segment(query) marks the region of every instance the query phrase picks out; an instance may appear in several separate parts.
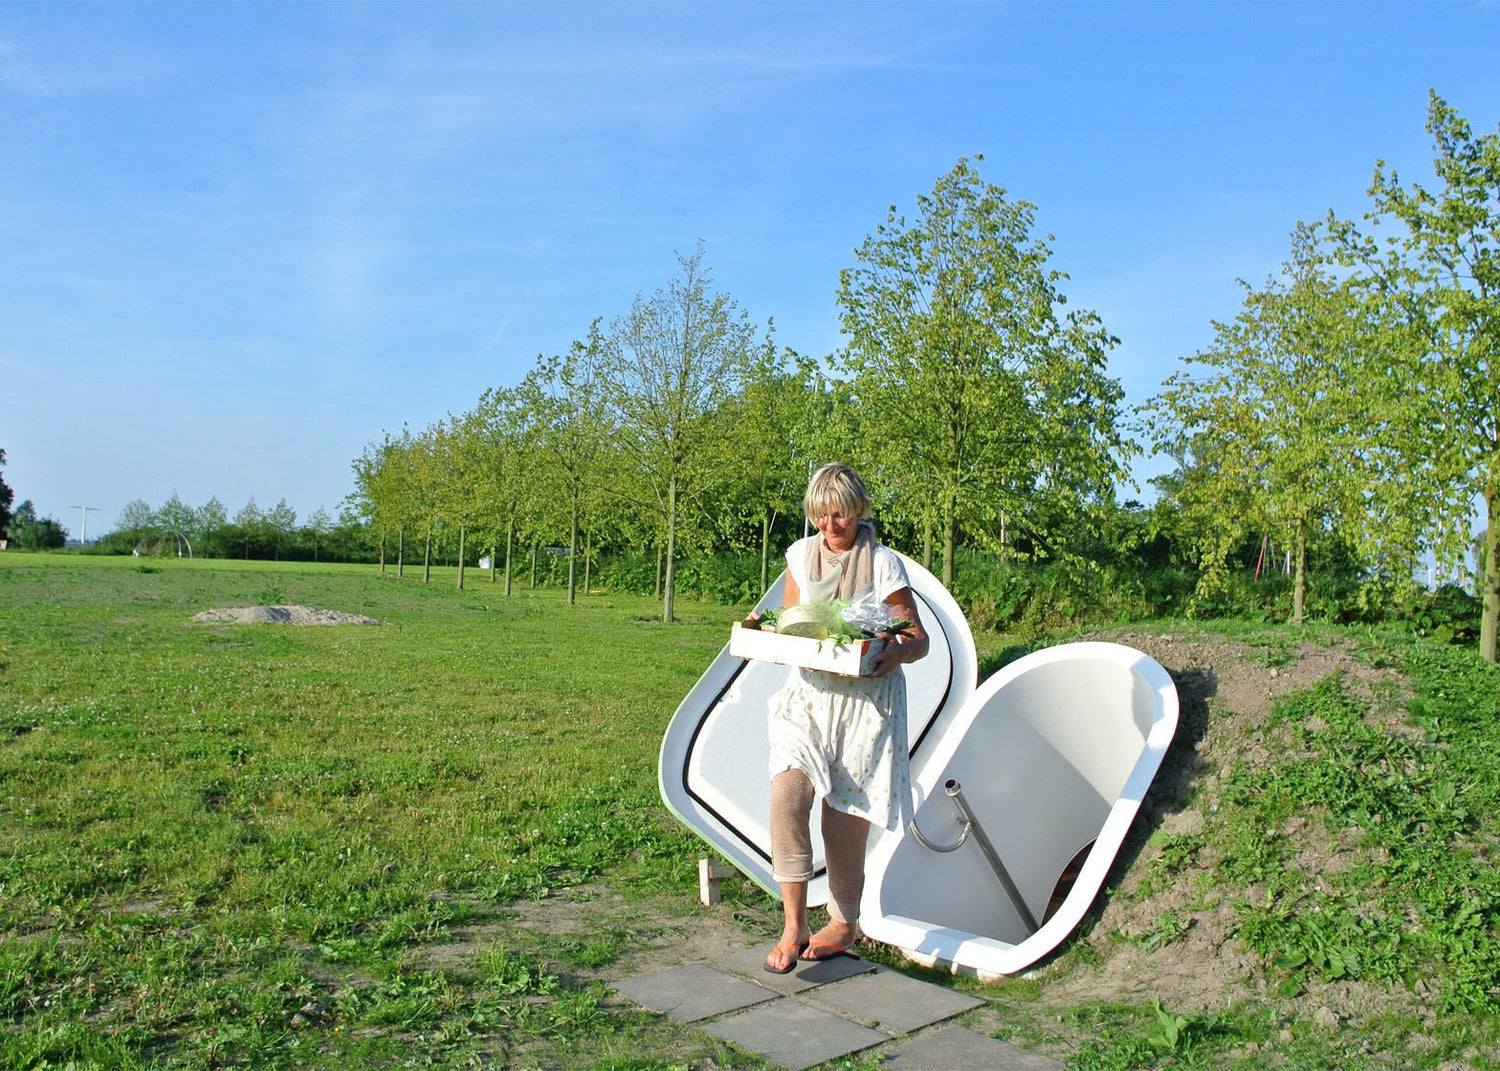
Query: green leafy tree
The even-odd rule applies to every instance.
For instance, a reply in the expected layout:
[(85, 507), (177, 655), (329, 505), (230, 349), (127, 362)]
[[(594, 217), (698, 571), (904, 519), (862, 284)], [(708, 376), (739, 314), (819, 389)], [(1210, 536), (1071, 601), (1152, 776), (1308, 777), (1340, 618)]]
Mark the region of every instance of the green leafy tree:
[(249, 560), (251, 543), (259, 538), (264, 526), (264, 516), (253, 495), (235, 516), (234, 523), (239, 530), (245, 559)]
[(351, 506), (375, 528), (379, 542), (381, 570), (385, 571), (386, 532), (394, 532), (396, 539), (397, 576), (404, 576), (406, 533), (419, 530), (417, 470), (420, 445), (404, 426), (399, 438), (385, 432), (381, 442), (367, 447), (353, 463), (355, 487), (348, 500)]
[(208, 502), (193, 512), (192, 527), (197, 534), (202, 547), (201, 553), (205, 556), (221, 557), (226, 533), (229, 523), (227, 508), (216, 496), (212, 496)]
[(1439, 185), (1433, 192), (1417, 184), (1403, 185), (1395, 171), (1378, 160), (1370, 189), (1373, 210), (1365, 216), (1372, 230), (1391, 223), (1398, 231), (1382, 240), (1350, 223), (1333, 222), (1349, 260), (1365, 270), (1378, 300), (1401, 307), (1416, 345), (1388, 348), (1384, 373), (1399, 389), (1391, 393), (1392, 408), (1384, 428), (1387, 448), (1405, 460), (1403, 482), (1409, 492), (1408, 515), (1425, 523), (1435, 552), (1444, 565), (1461, 565), (1471, 542), (1475, 501), (1481, 502), (1485, 551), (1479, 648), (1483, 657), (1495, 662), (1500, 638), (1500, 131), (1476, 136), (1467, 121), (1433, 91), (1426, 126), (1435, 146), (1434, 169)]
[[(920, 195), (912, 222), (892, 207), (885, 222), (857, 250), (858, 265), (841, 272), (838, 301), (849, 345), (842, 359), (865, 419), (860, 442), (882, 466), (875, 479), (900, 490), (907, 515), (936, 528), (942, 542), (944, 583), (952, 583), (955, 547), (962, 529), (996, 547), (1001, 518), (1046, 515), (1034, 505), (1049, 500), (1074, 512), (1112, 493), (1126, 445), (1115, 429), (1122, 391), (1105, 373), (1106, 356), (1115, 342), (1092, 311), (1064, 311), (1063, 274), (1050, 267), (1050, 240), (1033, 236), (1035, 207), (982, 180), (963, 157), (928, 195)], [(1034, 532), (1059, 551), (1066, 533)]]
[(458, 533), (458, 554), (457, 585), (461, 590), (465, 583), (469, 538), (472, 533), (483, 532), (494, 513), (488, 482), (492, 460), (483, 414), (477, 409), (452, 417), (434, 429), (434, 450), (440, 467), (439, 478), (440, 511), (445, 523), (456, 528)]
[(334, 520), (326, 508), (320, 505), (309, 518), (307, 528), (313, 537), (313, 550), (314, 562), (318, 561), (320, 544), (326, 541), (328, 534), (334, 529)]
[(479, 524), (489, 541), (493, 562), (501, 560), (500, 545), (504, 545), (504, 594), (510, 596), (513, 590), (515, 546), (518, 538), (523, 538), (531, 525), (533, 508), (538, 490), (531, 476), (536, 425), (532, 414), (516, 389), (492, 389), (484, 392), (475, 410), (475, 432), (482, 459), (478, 476), (485, 515)]
[(722, 419), (726, 404), (738, 392), (745, 364), (753, 345), (754, 328), (732, 297), (713, 291), (711, 274), (703, 264), (701, 248), (691, 256), (678, 255), (679, 274), (650, 297), (638, 296), (630, 312), (612, 323), (604, 371), (605, 392), (623, 461), (634, 474), (635, 500), (653, 510), (659, 522), (664, 564), (663, 619), (673, 621), (678, 545), (692, 512), (705, 506), (702, 498), (725, 483), (730, 466), (728, 434)]
[(368, 445), (352, 463), (354, 490), (346, 497), (345, 508), (371, 528), (377, 541), (379, 566), (382, 576), (386, 571), (387, 532), (397, 532), (398, 571), (401, 560), (400, 518), (395, 487), (398, 478), (395, 470), (400, 463), (398, 444), (387, 432), (380, 443)]
[(1184, 362), (1189, 368), (1170, 377), (1161, 395), (1143, 409), (1155, 429), (1157, 450), (1188, 443), (1196, 463), (1185, 471), (1177, 493), (1178, 503), (1194, 521), (1202, 576), (1198, 594), (1209, 595), (1224, 579), (1230, 552), (1248, 537), (1270, 532), (1294, 554), (1293, 621), (1301, 622), (1305, 612), (1308, 545), (1315, 532), (1342, 527), (1372, 550), (1389, 534), (1384, 527), (1364, 524), (1385, 489), (1364, 446), (1366, 395), (1361, 391), (1362, 347), (1371, 334), (1361, 329), (1360, 302), (1345, 283), (1330, 275), (1316, 229), (1303, 226), (1294, 231), (1291, 260), (1259, 290), (1242, 283), (1246, 292), (1242, 309), (1231, 324), (1216, 323), (1214, 344)]
[(174, 543), (179, 557), (185, 554), (190, 557), (193, 553), (193, 545), (197, 536), (195, 511), (182, 500), (179, 494), (174, 491), (171, 497), (154, 513), (153, 520), (155, 528)]
[(273, 508), (264, 514), (264, 525), (272, 543), (273, 558), (279, 560), (283, 544), (294, 535), (296, 528), (297, 514), (282, 497)]
[(544, 485), (556, 490), (556, 500), (566, 512), (568, 535), (568, 603), (576, 603), (580, 531), (587, 521), (588, 506), (599, 499), (602, 455), (607, 447), (610, 428), (605, 402), (606, 392), (601, 363), (608, 348), (598, 320), (594, 321), (584, 340), (575, 341), (568, 354), (542, 359), (521, 385), (520, 396), (533, 419), (534, 442)]
[(741, 523), (746, 518), (754, 522), (760, 558), (760, 591), (769, 584), (773, 531), (778, 520), (797, 522), (801, 515), (800, 504), (809, 471), (810, 419), (818, 376), (812, 362), (799, 359), (793, 352), (775, 347), (769, 334), (748, 363), (741, 391), (732, 402), (728, 420), (736, 453), (735, 482), (728, 496), (738, 500), (738, 507), (720, 510), (722, 523)]
[(24, 500), (14, 511), (8, 525), (9, 539), (17, 549), (33, 551), (59, 549), (65, 546), (68, 536), (67, 530), (54, 518), (38, 516), (31, 500)]
[[(8, 530), (12, 514), (11, 509), (14, 499), (14, 492), (5, 481), (2, 473), (0, 473), (0, 533)], [(5, 451), (0, 448), (0, 470), (5, 466)]]
[(423, 583), (430, 583), (434, 539), (444, 517), (444, 466), (438, 439), (439, 429), (433, 425), (403, 445), (402, 460), (407, 479), (405, 502), (418, 531), (423, 532)]
[(127, 503), (118, 516), (115, 525), (116, 530), (129, 536), (132, 542), (138, 543), (153, 525), (153, 510), (146, 501), (138, 498)]

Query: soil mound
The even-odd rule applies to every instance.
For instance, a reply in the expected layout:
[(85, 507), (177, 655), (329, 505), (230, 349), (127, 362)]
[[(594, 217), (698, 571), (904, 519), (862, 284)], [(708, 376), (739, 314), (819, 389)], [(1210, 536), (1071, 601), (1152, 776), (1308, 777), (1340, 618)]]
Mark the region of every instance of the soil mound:
[(212, 609), (195, 614), (192, 621), (200, 623), (223, 623), (246, 624), (263, 623), (301, 625), (378, 625), (382, 622), (369, 617), (336, 611), (315, 609), (296, 605), (275, 605), (252, 607)]
[[(1274, 775), (1276, 753), (1287, 745), (1268, 726), (1273, 705), (1283, 697), (1339, 673), (1351, 691), (1373, 702), (1372, 717), (1399, 724), (1406, 686), (1397, 670), (1373, 666), (1346, 645), (1296, 644), (1273, 658), (1243, 642), (1207, 635), (1163, 635), (1124, 628), (1088, 637), (1127, 644), (1151, 656), (1168, 670), (1177, 687), (1182, 708), (1177, 737), (1143, 803), (1132, 838), (1115, 869), (1115, 887), (1097, 903), (1091, 932), (1097, 961), (1087, 967), (1037, 972), (1056, 979), (1048, 997), (1065, 1002), (1116, 1001), (1156, 996), (1167, 1006), (1192, 1011), (1214, 1011), (1245, 999), (1268, 999), (1267, 966), (1233, 937), (1237, 919), (1232, 891), (1181, 880), (1153, 890), (1149, 874), (1164, 848), (1153, 832), (1179, 836), (1202, 830), (1220, 806), (1224, 777), (1236, 763)], [(1381, 1005), (1401, 1004), (1409, 994), (1355, 983), (1310, 986), (1303, 999), (1317, 1001), (1342, 1021), (1356, 1022)], [(1320, 832), (1320, 823), (1301, 820), (1290, 834), (1302, 842), (1299, 864), (1312, 874), (1348, 865), (1350, 846)], [(1175, 923), (1171, 934), (1162, 932), (1165, 919)], [(1211, 858), (1198, 866), (1212, 868)]]

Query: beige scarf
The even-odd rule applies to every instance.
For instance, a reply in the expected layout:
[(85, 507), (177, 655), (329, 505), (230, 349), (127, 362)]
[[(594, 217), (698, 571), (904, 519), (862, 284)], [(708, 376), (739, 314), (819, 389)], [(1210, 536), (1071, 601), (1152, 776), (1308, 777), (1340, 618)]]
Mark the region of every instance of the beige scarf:
[(828, 549), (821, 534), (811, 541), (807, 556), (808, 601), (835, 599), (846, 601), (852, 600), (859, 593), (873, 587), (873, 556), (877, 541), (874, 525), (867, 521), (860, 521), (853, 545), (846, 552), (836, 553)]

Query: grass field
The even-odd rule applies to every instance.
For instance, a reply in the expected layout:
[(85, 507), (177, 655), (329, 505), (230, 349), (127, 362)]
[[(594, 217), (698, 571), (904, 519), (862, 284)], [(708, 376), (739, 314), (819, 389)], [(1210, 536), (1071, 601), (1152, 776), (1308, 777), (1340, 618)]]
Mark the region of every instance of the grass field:
[[(656, 752), (669, 715), (722, 645), (733, 609), (678, 601), (679, 622), (663, 626), (654, 601), (594, 594), (570, 608), (559, 591), (502, 590), (474, 571), (464, 592), (441, 570), (428, 585), (359, 567), (85, 558), (0, 554), (0, 1067), (729, 1067), (755, 1063), (706, 1036), (626, 1008), (591, 976), (651, 938), (665, 909), (692, 925), (698, 843), (667, 816), (656, 792)], [(1228, 769), (1200, 831), (1152, 839), (1118, 905), (1173, 887), (1187, 891), (1143, 935), (1080, 934), (1041, 978), (968, 988), (994, 1001), (1005, 1036), (1085, 1068), (1260, 1066), (1280, 1043), (1279, 1067), (1480, 1067), (1497, 1048), (1500, 888), (1489, 861), (1497, 840), (1500, 675), (1460, 652), (1373, 638), (1362, 656), (1410, 671), (1412, 723), (1393, 735), (1374, 727), (1336, 683), (1291, 698), (1267, 724), (1268, 739), (1292, 742), (1276, 775)], [(1114, 946), (1169, 953), (1208, 900), (1238, 918), (1235, 940), (1259, 957), (1265, 993), (1212, 1016), (1178, 1017), (1147, 1001), (1123, 1003), (1059, 996)], [(1408, 1010), (1372, 1015), (1363, 1035), (1319, 1028), (1299, 996), (1343, 980), (1427, 993), (1453, 1039), (1409, 1042), (1434, 1022)], [(200, 609), (293, 603), (377, 617), (380, 627), (193, 624)], [(1306, 875), (1296, 842), (1276, 832), (1299, 815), (1319, 815), (1364, 860), (1336, 875)], [(609, 895), (592, 930), (560, 936), (531, 928), (521, 904)], [(772, 905), (747, 883), (730, 882), (728, 912), (756, 934)], [(1289, 656), (1271, 632), (1248, 638), (1266, 668)], [(979, 636), (986, 666), (1005, 658), (1003, 636)], [(445, 958), (455, 932), (493, 934)]]
[[(505, 598), (476, 573), (463, 593), (441, 572), (431, 585), (378, 578), (373, 569), (5, 555), (0, 565), (0, 1043), (3, 1067), (74, 1066), (345, 1066), (398, 1065), (418, 1058), (453, 1064), (527, 1045), (544, 1067), (569, 1063), (547, 1040), (622, 1026), (597, 1014), (599, 992), (565, 992), (540, 958), (500, 959), (466, 980), (411, 966), (410, 950), (511, 900), (607, 876), (620, 889), (693, 888), (694, 844), (663, 815), (654, 779), (661, 729), (722, 642), (729, 610), (686, 605), (670, 629), (646, 600), (595, 597), (571, 609), (551, 591)], [(191, 615), (206, 608), (292, 603), (375, 616), (383, 627), (193, 625)], [(355, 988), (337, 983), (348, 970), (372, 980)]]

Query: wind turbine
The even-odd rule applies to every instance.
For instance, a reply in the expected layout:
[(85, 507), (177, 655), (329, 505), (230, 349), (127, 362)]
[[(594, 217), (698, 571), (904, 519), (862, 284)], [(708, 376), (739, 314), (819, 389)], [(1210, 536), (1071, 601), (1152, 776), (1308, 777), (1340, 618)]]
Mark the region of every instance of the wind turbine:
[(79, 543), (82, 545), (86, 543), (86, 534), (87, 512), (92, 509), (98, 511), (100, 507), (80, 506), (74, 506), (69, 508), (75, 508), (81, 510), (81, 526)]

